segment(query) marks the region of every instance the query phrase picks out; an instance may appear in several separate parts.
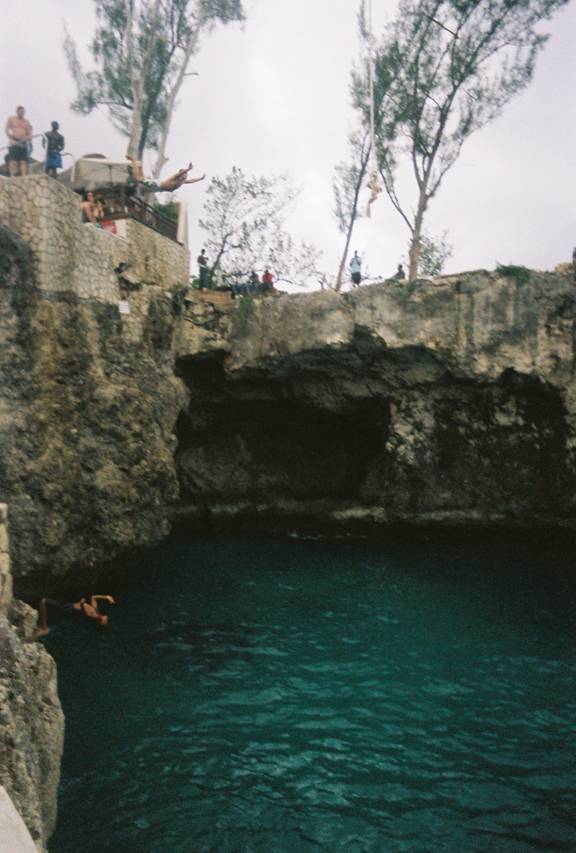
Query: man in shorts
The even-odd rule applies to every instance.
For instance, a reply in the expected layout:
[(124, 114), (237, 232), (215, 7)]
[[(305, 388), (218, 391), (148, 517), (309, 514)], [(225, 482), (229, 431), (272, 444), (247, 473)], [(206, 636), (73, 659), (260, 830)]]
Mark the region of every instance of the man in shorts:
[(350, 266), (352, 286), (355, 287), (361, 285), (361, 260), (356, 250), (350, 262)]
[(18, 106), (16, 110), (16, 115), (9, 117), (6, 124), (6, 133), (9, 141), (8, 160), (9, 177), (15, 177), (18, 173), (23, 176), (28, 175), (28, 162), (30, 146), (32, 135), (32, 127), (29, 122), (25, 117), (25, 110), (23, 106)]
[(51, 121), (51, 130), (46, 132), (41, 143), (46, 147), (45, 173), (55, 178), (57, 177), (57, 170), (62, 168), (62, 159), (61, 152), (64, 150), (65, 142), (64, 136), (59, 132), (59, 123), (56, 121)]

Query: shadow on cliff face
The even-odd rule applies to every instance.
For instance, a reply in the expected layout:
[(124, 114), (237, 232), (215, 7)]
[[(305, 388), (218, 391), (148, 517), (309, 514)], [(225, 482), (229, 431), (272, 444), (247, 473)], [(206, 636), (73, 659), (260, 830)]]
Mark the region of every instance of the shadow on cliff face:
[(188, 413), (181, 413), (177, 425), (178, 447), (177, 458), (184, 500), (219, 501), (284, 499), (311, 500), (320, 498), (355, 499), (371, 459), (384, 451), (390, 414), (388, 401), (379, 399), (360, 399), (335, 412), (292, 397), (282, 398), (283, 390), (258, 380), (252, 386), (253, 399), (239, 398), (228, 391), (225, 380), (214, 363), (209, 362), (196, 367), (187, 380), (193, 395)]
[(573, 460), (567, 444), (567, 428), (564, 404), (557, 388), (507, 369), (497, 382), (478, 382), (453, 376), (435, 355), (417, 352), (410, 366), (410, 353), (382, 353), (363, 362), (359, 355), (331, 353), (330, 360), (305, 363), (279, 377), (274, 367), (237, 379), (228, 378), (219, 360), (181, 362), (177, 369), (191, 391), (190, 408), (179, 417), (177, 462), (183, 505), (196, 512), (251, 516), (262, 512), (303, 515), (309, 512), (325, 520), (346, 516), (386, 522), (457, 524), (497, 524), (556, 523), (573, 515)]

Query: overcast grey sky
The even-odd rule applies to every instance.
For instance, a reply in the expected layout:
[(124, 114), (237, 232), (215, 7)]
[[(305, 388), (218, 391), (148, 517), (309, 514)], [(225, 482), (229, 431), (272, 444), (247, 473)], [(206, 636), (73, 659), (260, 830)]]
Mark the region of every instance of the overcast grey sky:
[[(335, 273), (343, 242), (332, 214), (332, 180), (334, 165), (347, 154), (347, 135), (355, 124), (348, 93), (351, 65), (358, 53), (356, 18), (359, 0), (246, 0), (247, 24), (221, 28), (206, 38), (191, 68), (199, 74), (189, 78), (183, 91), (168, 147), (169, 170), (193, 160), (199, 172), (223, 175), (235, 165), (252, 174), (289, 173), (301, 191), (287, 226), (294, 236), (317, 244), (324, 252), (322, 265), (328, 274)], [(435, 235), (446, 229), (456, 250), (446, 272), (494, 267), (497, 261), (547, 270), (568, 259), (576, 242), (576, 107), (576, 6), (572, 2), (541, 28), (552, 35), (537, 65), (534, 83), (508, 106), (500, 118), (470, 138), (427, 213), (427, 231)], [(75, 94), (62, 49), (63, 21), (67, 22), (86, 60), (94, 21), (92, 0), (23, 0), (3, 4), (0, 44), (0, 118), (4, 121), (21, 102), (36, 132), (47, 130), (53, 118), (60, 121), (68, 149), (76, 157), (96, 151), (121, 160), (127, 143), (111, 126), (102, 111), (82, 118), (68, 108)], [(382, 194), (372, 209), (372, 219), (359, 221), (353, 241), (371, 274), (390, 275), (407, 254), (408, 231)], [(180, 191), (190, 207), (192, 253), (201, 247), (203, 233), (194, 226), (201, 212), (205, 184), (197, 184)], [(375, 30), (394, 15), (395, 2), (372, 0)]]

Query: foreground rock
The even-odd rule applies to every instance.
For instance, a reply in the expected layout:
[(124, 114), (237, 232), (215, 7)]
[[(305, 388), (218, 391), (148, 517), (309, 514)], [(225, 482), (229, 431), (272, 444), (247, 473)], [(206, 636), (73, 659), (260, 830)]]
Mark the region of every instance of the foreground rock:
[[(7, 530), (7, 515), (5, 505), (0, 505), (0, 786), (4, 787), (38, 846), (43, 849), (56, 824), (57, 798), (64, 731), (64, 719), (57, 693), (56, 667), (52, 658), (34, 638), (36, 623), (36, 612), (23, 603), (12, 599)], [(2, 838), (2, 828), (0, 824), (0, 849), (8, 851), (6, 838)]]

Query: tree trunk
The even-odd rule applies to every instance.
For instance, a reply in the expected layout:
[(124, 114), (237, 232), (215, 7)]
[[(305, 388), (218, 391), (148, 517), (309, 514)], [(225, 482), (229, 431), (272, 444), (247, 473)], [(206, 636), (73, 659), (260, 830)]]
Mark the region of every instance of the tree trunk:
[(418, 277), (422, 231), (424, 216), (428, 199), (425, 194), (425, 191), (421, 190), (420, 197), (412, 231), (412, 236), (409, 251), (409, 279), (412, 280)]
[(349, 250), (352, 234), (356, 218), (356, 214), (351, 218), (347, 232), (344, 250), (341, 259), (335, 285), (335, 290), (339, 292), (342, 286), (342, 278), (347, 257)]
[(141, 159), (145, 145), (141, 139), (142, 129), (142, 115), (144, 98), (146, 71), (158, 36), (158, 13), (160, 5), (160, 0), (154, 0), (149, 19), (150, 30), (146, 47), (143, 53), (141, 67), (137, 66), (135, 52), (135, 42), (139, 37), (140, 33), (135, 32), (135, 0), (130, 1), (130, 10), (127, 25), (127, 50), (130, 68), (132, 96), (133, 107), (129, 141), (128, 145), (127, 156), (134, 159)]
[(169, 96), (166, 118), (161, 134), (158, 149), (158, 155), (152, 173), (154, 179), (158, 180), (161, 172), (167, 160), (165, 153), (172, 118), (176, 105), (176, 99), (185, 77), (190, 60), (194, 52), (197, 43), (199, 30), (195, 29), (190, 35), (184, 50), (184, 55), (180, 69)]
[(362, 159), (357, 182), (356, 184), (350, 220), (347, 230), (344, 250), (341, 259), (334, 289), (339, 292), (342, 286), (342, 278), (346, 261), (348, 254), (352, 235), (356, 219), (357, 219), (358, 203), (359, 196), (370, 155), (370, 147)]

